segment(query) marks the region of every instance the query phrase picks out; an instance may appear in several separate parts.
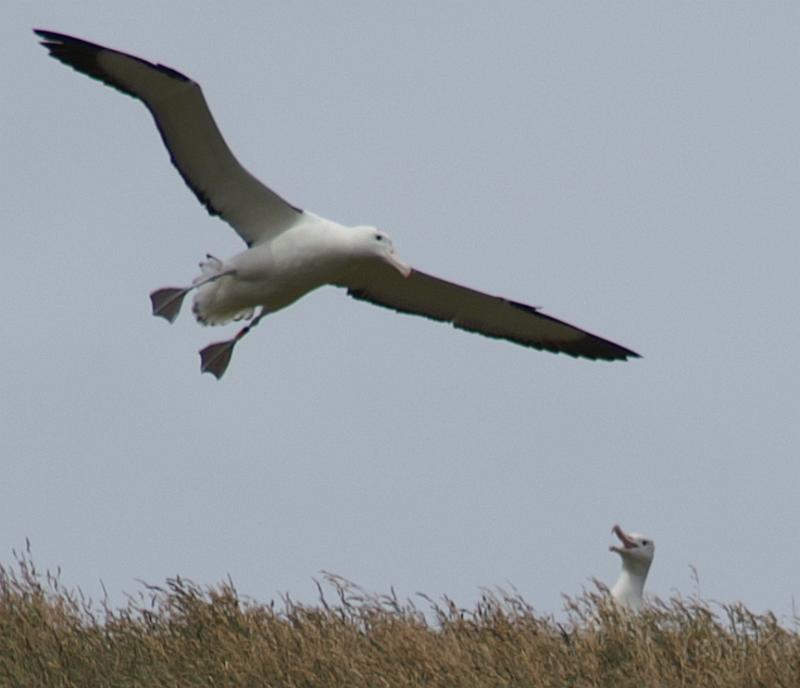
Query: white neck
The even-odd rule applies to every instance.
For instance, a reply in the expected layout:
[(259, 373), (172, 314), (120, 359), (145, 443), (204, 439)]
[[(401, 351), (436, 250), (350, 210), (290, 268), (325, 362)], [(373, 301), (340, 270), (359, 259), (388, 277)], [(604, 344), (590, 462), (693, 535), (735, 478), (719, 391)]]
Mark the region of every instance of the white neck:
[(643, 592), (646, 578), (650, 566), (650, 562), (629, 561), (623, 557), (623, 569), (618, 579), (611, 590), (611, 594), (617, 602), (634, 610), (638, 611), (643, 606)]

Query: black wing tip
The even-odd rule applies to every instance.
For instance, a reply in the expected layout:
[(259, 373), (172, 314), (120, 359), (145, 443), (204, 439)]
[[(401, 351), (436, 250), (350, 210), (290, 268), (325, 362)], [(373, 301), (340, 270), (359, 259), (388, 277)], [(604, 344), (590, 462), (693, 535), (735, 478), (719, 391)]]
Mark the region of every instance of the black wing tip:
[(575, 342), (565, 343), (554, 342), (542, 345), (541, 349), (556, 353), (563, 353), (578, 358), (584, 358), (595, 360), (615, 361), (642, 358), (641, 355), (625, 347), (583, 330), (545, 313), (535, 307), (508, 299), (502, 299), (515, 308), (544, 319), (559, 323), (568, 325), (584, 333), (584, 338)]
[(612, 362), (617, 361), (625, 361), (632, 359), (642, 358), (641, 355), (623, 346), (589, 333), (582, 339), (568, 342), (561, 342), (555, 341), (543, 343), (539, 345), (533, 344), (528, 345), (555, 353), (563, 353), (575, 358), (579, 358)]
[(38, 36), (48, 42), (58, 42), (71, 41), (86, 42), (75, 37), (62, 33), (40, 28), (33, 28), (32, 31)]
[(555, 352), (562, 352), (576, 357), (607, 361), (626, 361), (630, 359), (642, 358), (640, 354), (624, 346), (590, 333), (586, 332), (584, 338), (571, 342), (555, 344)]
[(630, 359), (643, 358), (640, 354), (609, 341), (605, 340), (600, 340), (598, 347), (598, 342), (593, 341), (589, 347), (580, 350), (575, 354), (577, 357), (588, 358), (593, 360), (616, 361), (626, 361)]
[(68, 52), (72, 53), (77, 50), (94, 53), (105, 49), (101, 46), (76, 37), (48, 30), (40, 29), (33, 29), (33, 32), (41, 39), (40, 44), (49, 50), (52, 55), (58, 57)]
[(34, 28), (33, 32), (42, 39), (41, 45), (46, 48), (51, 56), (65, 64), (89, 76), (97, 79), (127, 94), (138, 98), (139, 96), (117, 80), (110, 77), (97, 63), (97, 56), (101, 52), (117, 53), (159, 71), (170, 78), (185, 82), (193, 82), (190, 78), (178, 71), (165, 65), (152, 63), (141, 58), (114, 50), (92, 42), (66, 34), (43, 29)]
[(513, 342), (521, 346), (555, 354), (563, 354), (578, 359), (612, 362), (619, 361), (626, 361), (630, 359), (643, 358), (640, 354), (620, 345), (587, 332), (585, 338), (571, 341), (546, 340), (536, 341), (499, 335), (488, 335), (477, 330), (471, 330), (492, 338), (501, 339)]
[(43, 39), (40, 44), (47, 49), (50, 56), (75, 70), (111, 86), (128, 95), (135, 96), (132, 92), (117, 80), (111, 78), (98, 64), (98, 54), (107, 49), (102, 46), (71, 36), (47, 30), (34, 29), (34, 33)]

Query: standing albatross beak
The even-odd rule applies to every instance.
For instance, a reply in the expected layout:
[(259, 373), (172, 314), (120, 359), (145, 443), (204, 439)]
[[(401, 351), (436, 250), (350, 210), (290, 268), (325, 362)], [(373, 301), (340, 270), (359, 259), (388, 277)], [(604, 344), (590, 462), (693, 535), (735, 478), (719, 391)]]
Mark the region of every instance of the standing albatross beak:
[(612, 529), (612, 533), (616, 535), (620, 540), (623, 546), (621, 547), (610, 545), (609, 550), (622, 554), (626, 550), (635, 548), (636, 544), (622, 529), (619, 525), (615, 525)]

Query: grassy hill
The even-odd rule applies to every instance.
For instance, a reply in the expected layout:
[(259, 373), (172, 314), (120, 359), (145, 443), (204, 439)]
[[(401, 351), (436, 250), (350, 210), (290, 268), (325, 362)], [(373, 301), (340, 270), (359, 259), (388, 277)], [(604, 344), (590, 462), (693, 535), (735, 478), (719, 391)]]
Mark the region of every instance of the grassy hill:
[(473, 609), (459, 609), (450, 601), (420, 597), (420, 605), (397, 599), (394, 594), (372, 595), (336, 576), (326, 576), (317, 605), (296, 604), (289, 599), (263, 604), (242, 598), (229, 581), (206, 589), (182, 578), (170, 579), (162, 586), (144, 586), (124, 609), (88, 603), (78, 592), (64, 589), (54, 575), (39, 573), (27, 555), (10, 567), (0, 567), (0, 686), (251, 686), (351, 688), (403, 686), (452, 687), (514, 686), (592, 687), (755, 686), (797, 688), (800, 684), (800, 640), (797, 617), (788, 629), (772, 615), (755, 615), (740, 605), (714, 605), (698, 600), (675, 599), (658, 603), (637, 617), (616, 610), (602, 591), (566, 600), (567, 621), (539, 616), (518, 594), (486, 593)]

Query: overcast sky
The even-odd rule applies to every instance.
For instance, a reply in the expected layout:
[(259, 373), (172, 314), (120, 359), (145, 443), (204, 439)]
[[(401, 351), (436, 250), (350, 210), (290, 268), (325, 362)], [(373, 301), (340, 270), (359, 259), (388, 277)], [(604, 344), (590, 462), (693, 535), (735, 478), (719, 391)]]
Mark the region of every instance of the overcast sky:
[[(327, 569), (378, 592), (445, 594), (469, 606), (485, 587), (514, 585), (541, 612), (559, 612), (562, 593), (577, 594), (595, 578), (613, 584), (620, 559), (608, 551), (613, 523), (652, 536), (658, 547), (647, 590), (662, 597), (681, 592), (789, 615), (800, 588), (800, 434), (798, 349), (800, 276), (800, 6), (796, 3), (646, 3), (262, 2), (14, 3), (4, 9), (2, 27), (2, 188), (4, 335), (0, 340), (3, 395), (0, 404), (0, 560), (8, 565), (28, 537), (40, 568), (61, 566), (64, 580), (96, 597), (102, 580), (113, 599), (176, 573), (210, 585), (230, 574), (240, 591), (263, 602), (288, 591), (295, 599), (314, 601), (313, 577)], [(391, 233), (400, 255), (419, 269), (528, 303), (642, 353), (643, 360), (608, 364), (537, 352), (356, 302), (334, 288), (319, 291), (264, 321), (238, 348), (222, 382), (199, 373), (198, 349), (236, 330), (201, 328), (187, 310), (173, 327), (149, 314), (149, 291), (190, 281), (206, 251), (224, 257), (244, 248), (231, 228), (206, 214), (173, 168), (144, 106), (51, 60), (30, 31), (35, 26), (66, 32), (171, 66), (198, 80), (233, 151), (253, 173), (294, 204), (347, 224), (374, 224)]]

